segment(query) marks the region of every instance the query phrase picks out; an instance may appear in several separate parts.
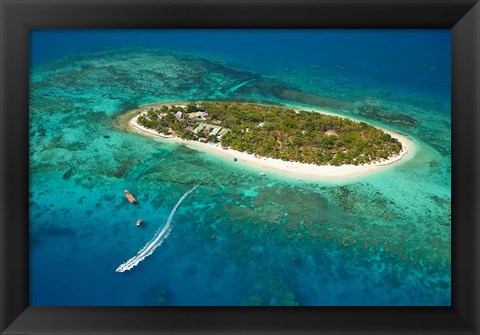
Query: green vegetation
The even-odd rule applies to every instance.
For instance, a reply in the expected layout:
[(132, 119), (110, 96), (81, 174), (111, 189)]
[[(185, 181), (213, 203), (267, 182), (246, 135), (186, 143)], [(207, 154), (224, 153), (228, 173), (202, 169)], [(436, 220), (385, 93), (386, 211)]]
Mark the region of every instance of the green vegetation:
[(306, 111), (296, 111), (284, 107), (249, 103), (225, 102), (201, 102), (191, 103), (185, 106), (167, 105), (156, 108), (151, 108), (144, 114), (138, 118), (138, 123), (148, 128), (154, 129), (161, 134), (177, 136), (185, 139), (216, 143), (220, 142), (222, 146), (262, 156), (291, 161), (321, 165), (335, 165), (352, 164), (357, 165), (380, 160), (398, 154), (402, 148), (400, 142), (381, 130), (362, 122), (357, 122), (344, 118)]

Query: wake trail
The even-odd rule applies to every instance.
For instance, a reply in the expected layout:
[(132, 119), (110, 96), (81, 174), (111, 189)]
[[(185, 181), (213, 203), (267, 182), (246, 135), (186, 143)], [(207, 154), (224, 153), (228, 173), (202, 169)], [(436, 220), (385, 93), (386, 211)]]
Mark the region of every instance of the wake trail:
[(251, 82), (256, 80), (256, 78), (255, 78), (248, 80), (241, 83), (227, 90), (226, 93), (229, 94), (234, 92)]
[(178, 201), (171, 212), (164, 226), (156, 232), (152, 239), (133, 257), (128, 260), (119, 266), (116, 270), (116, 272), (123, 272), (131, 269), (137, 265), (147, 257), (151, 255), (163, 242), (169, 235), (172, 229), (171, 222), (176, 211), (181, 204), (189, 195), (197, 189), (199, 185), (195, 185), (195, 186), (184, 194)]

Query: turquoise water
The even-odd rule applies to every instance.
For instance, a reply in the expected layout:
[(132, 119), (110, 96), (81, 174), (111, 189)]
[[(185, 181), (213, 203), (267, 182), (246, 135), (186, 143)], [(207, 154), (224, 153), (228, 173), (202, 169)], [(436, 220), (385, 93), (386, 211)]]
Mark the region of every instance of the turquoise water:
[[(449, 30), (357, 31), (344, 30), (292, 31), (100, 31), (36, 31), (31, 32), (30, 108), (30, 305), (144, 306), (151, 305), (289, 305), (340, 306), (350, 305), (419, 306), (451, 305), (451, 185), (450, 34)], [(257, 169), (164, 140), (142, 136), (128, 129), (129, 111), (148, 103), (211, 99), (260, 102), (329, 110), (396, 131), (413, 139), (418, 149), (413, 158), (377, 173), (343, 180), (310, 180), (269, 173), (261, 178)], [(198, 183), (199, 187), (185, 198), (171, 217), (170, 232), (154, 252), (130, 270), (119, 273), (114, 270), (138, 253), (164, 226), (180, 198)], [(125, 188), (137, 197), (138, 205), (130, 205), (122, 194)], [(134, 227), (138, 217), (144, 220), (142, 227)]]

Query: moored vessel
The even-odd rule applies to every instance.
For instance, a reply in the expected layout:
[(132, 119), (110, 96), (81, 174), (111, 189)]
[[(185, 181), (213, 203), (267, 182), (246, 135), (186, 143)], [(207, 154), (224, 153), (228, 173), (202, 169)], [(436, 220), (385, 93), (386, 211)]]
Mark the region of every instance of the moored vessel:
[(128, 201), (132, 204), (136, 204), (137, 202), (137, 201), (134, 197), (128, 190), (124, 190), (125, 197), (126, 197)]

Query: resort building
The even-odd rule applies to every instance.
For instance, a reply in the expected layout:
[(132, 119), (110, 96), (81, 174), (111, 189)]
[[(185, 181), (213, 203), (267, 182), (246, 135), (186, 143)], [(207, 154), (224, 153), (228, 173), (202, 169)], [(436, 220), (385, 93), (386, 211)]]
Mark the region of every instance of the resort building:
[(199, 132), (203, 130), (206, 124), (202, 123), (200, 123), (193, 131), (194, 134), (198, 134)]
[(223, 128), (219, 133), (218, 135), (220, 136), (224, 136), (226, 133), (230, 131), (231, 130), (227, 128)]
[(221, 129), (221, 127), (219, 126), (215, 126), (217, 127), (214, 127), (212, 131), (211, 131), (209, 135), (211, 135), (216, 136), (219, 132)]
[(202, 123), (200, 123), (193, 131), (193, 133), (198, 135), (200, 132), (204, 132), (204, 133), (209, 135), (210, 136), (217, 136), (217, 139), (220, 140), (220, 138), (228, 132), (231, 130), (227, 128), (223, 128), (220, 126)]
[(206, 118), (208, 115), (208, 113), (199, 111), (200, 112), (196, 112), (188, 114), (188, 118), (192, 118), (197, 121), (204, 120), (206, 120)]
[(182, 119), (183, 113), (179, 111), (174, 114), (175, 118), (179, 121), (184, 121), (183, 117)]

